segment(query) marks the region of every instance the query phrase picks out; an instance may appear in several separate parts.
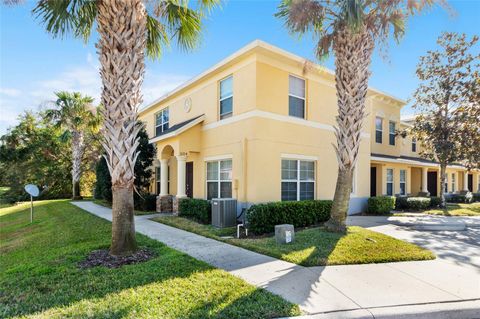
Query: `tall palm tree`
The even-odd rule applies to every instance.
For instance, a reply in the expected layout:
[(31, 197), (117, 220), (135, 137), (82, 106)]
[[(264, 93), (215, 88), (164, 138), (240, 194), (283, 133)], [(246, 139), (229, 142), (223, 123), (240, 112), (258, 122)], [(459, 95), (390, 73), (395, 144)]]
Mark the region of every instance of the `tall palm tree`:
[(313, 34), (318, 40), (316, 51), (317, 57), (322, 58), (333, 51), (335, 58), (335, 77), (337, 96), (338, 112), (335, 129), (336, 142), (335, 149), (339, 166), (333, 205), (331, 211), (331, 216), (326, 225), (327, 229), (338, 232), (346, 232), (345, 222), (350, 198), (353, 171), (358, 158), (362, 126), (366, 116), (365, 107), (365, 102), (370, 74), (369, 68), (376, 43), (386, 43), (392, 29), (394, 37), (397, 41), (402, 37), (405, 31), (405, 23), (408, 17), (434, 4), (435, 0), (297, 0), (283, 0), (278, 8), (277, 17), (284, 19), (286, 27), (290, 32), (302, 35), (306, 33)]
[(134, 168), (137, 157), (138, 135), (140, 128), (137, 124), (137, 110), (142, 101), (141, 89), (145, 70), (145, 54), (151, 58), (159, 58), (173, 39), (180, 48), (193, 49), (198, 42), (203, 19), (208, 11), (219, 4), (219, 0), (200, 0), (192, 7), (187, 0), (69, 0), (40, 0), (34, 10), (34, 14), (43, 21), (47, 31), (57, 37), (70, 33), (87, 41), (96, 22), (99, 38), (96, 45), (100, 60), (100, 72), (102, 83), (101, 103), (104, 108), (103, 145), (107, 154), (106, 158), (112, 179), (112, 241), (109, 254), (116, 255), (129, 255), (137, 250), (133, 210), (133, 196)]
[(46, 110), (46, 117), (54, 121), (56, 125), (65, 129), (61, 137), (71, 139), (72, 150), (72, 199), (81, 199), (80, 184), (80, 180), (82, 172), (81, 167), (85, 149), (85, 134), (88, 130), (93, 133), (97, 130), (101, 120), (98, 112), (92, 112), (91, 105), (93, 98), (85, 96), (78, 92), (71, 93), (63, 91), (55, 93), (57, 97), (56, 103), (56, 108)]

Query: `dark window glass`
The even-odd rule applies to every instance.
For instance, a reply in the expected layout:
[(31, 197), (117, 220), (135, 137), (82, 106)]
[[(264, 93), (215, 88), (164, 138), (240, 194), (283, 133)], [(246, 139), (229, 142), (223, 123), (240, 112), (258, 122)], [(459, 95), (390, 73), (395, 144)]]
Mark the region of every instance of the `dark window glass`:
[(281, 191), (281, 200), (284, 201), (296, 201), (297, 199), (297, 183), (295, 182), (282, 182), (281, 185), (282, 190)]
[(220, 118), (223, 119), (232, 116), (233, 102), (233, 97), (230, 97), (220, 101)]
[(218, 182), (207, 182), (207, 199), (209, 200), (213, 198), (217, 198), (219, 197), (218, 190)]
[(388, 196), (392, 196), (393, 194), (393, 183), (387, 183), (387, 194)]
[(305, 100), (303, 99), (292, 96), (289, 96), (289, 115), (295, 117), (304, 118), (304, 116)]
[(400, 194), (402, 195), (406, 195), (405, 183), (400, 183)]
[(220, 185), (220, 198), (231, 198), (232, 196), (232, 183), (230, 182), (221, 182)]
[(300, 200), (313, 200), (314, 198), (314, 183), (312, 182), (301, 182), (300, 185)]
[(416, 152), (417, 147), (416, 140), (417, 139), (412, 139), (412, 152)]
[(389, 144), (393, 146), (395, 145), (395, 122), (389, 122)]
[(376, 132), (375, 137), (376, 143), (382, 143), (382, 131), (383, 133), (382, 125), (383, 121), (382, 118), (376, 117), (375, 122), (375, 128)]
[(376, 131), (375, 140), (376, 138), (376, 143), (382, 143), (382, 131)]

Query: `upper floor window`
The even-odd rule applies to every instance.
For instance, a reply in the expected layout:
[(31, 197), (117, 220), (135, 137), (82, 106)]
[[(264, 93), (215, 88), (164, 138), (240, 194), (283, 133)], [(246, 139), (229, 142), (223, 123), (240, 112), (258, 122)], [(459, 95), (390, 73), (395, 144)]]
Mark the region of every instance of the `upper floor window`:
[(412, 152), (416, 152), (417, 150), (417, 142), (416, 138), (413, 137), (412, 140)]
[(406, 170), (402, 169), (401, 171), (400, 169), (400, 195), (406, 195)]
[(231, 117), (233, 113), (233, 76), (229, 76), (220, 82), (220, 101), (219, 99), (220, 107), (220, 119)]
[(395, 146), (395, 138), (396, 132), (395, 134), (396, 128), (396, 123), (392, 121), (390, 121), (389, 124), (389, 145)]
[(227, 160), (223, 160), (217, 161), (207, 162), (207, 177), (206, 181), (207, 185), (207, 199), (209, 200), (213, 198), (232, 198), (232, 159)]
[(382, 136), (383, 132), (382, 125), (383, 127), (383, 122), (382, 118), (378, 117), (376, 117), (375, 122), (375, 139), (376, 143), (382, 143)]
[(455, 189), (456, 187), (455, 188), (456, 181), (456, 177), (455, 173), (452, 173), (452, 193), (456, 191)]
[(393, 196), (394, 190), (393, 186), (394, 184), (393, 169), (387, 169), (386, 172), (386, 187), (387, 193), (385, 193), (389, 196)]
[(169, 128), (169, 110), (170, 109), (166, 108), (155, 114), (155, 135), (158, 136)]
[(305, 80), (291, 75), (289, 77), (289, 115), (294, 117), (305, 118)]
[(310, 200), (314, 200), (315, 178), (315, 165), (314, 161), (302, 161), (298, 160), (282, 159), (281, 178), (281, 200), (284, 201)]

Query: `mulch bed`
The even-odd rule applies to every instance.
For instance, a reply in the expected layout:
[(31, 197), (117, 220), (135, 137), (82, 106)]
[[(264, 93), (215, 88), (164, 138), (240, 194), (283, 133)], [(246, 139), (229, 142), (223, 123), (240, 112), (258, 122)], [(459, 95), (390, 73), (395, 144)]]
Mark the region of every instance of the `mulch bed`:
[(136, 252), (132, 255), (128, 256), (113, 256), (109, 254), (109, 250), (105, 249), (101, 250), (96, 250), (91, 252), (86, 258), (86, 259), (78, 263), (78, 267), (82, 269), (90, 268), (98, 266), (103, 266), (109, 268), (117, 268), (123, 266), (123, 265), (134, 264), (147, 261), (155, 257), (155, 253), (149, 250), (145, 249), (141, 249)]

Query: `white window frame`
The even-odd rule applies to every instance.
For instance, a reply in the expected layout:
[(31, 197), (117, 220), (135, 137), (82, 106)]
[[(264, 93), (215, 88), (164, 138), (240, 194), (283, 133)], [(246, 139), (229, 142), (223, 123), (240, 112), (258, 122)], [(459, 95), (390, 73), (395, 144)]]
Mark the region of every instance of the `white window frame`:
[[(234, 108), (233, 99), (233, 94), (234, 96), (233, 89), (233, 75), (229, 75), (218, 82), (219, 84), (218, 83), (219, 105), (219, 116), (220, 120), (228, 118), (233, 116), (233, 106)], [(222, 98), (221, 95), (222, 91), (221, 90), (221, 83), (230, 79), (231, 79), (232, 83), (232, 94)], [(222, 114), (221, 103), (223, 101), (230, 98), (232, 98), (232, 108), (231, 112)]]
[(452, 182), (451, 180), (452, 186), (452, 191), (450, 192), (454, 193), (456, 190), (454, 189), (456, 189), (455, 185), (456, 181), (456, 173), (452, 173)]
[[(169, 113), (169, 107), (167, 107), (155, 113), (155, 126), (154, 131), (155, 129), (154, 135), (157, 136), (159, 136), (159, 134), (157, 135), (157, 127), (161, 127), (161, 133), (162, 133), (170, 128), (169, 121), (170, 118)], [(168, 112), (168, 121), (164, 121), (164, 118), (163, 113), (166, 113), (164, 112)], [(161, 123), (159, 124), (157, 124), (157, 118), (159, 115), (161, 119)], [(164, 130), (163, 127), (166, 123), (168, 125), (167, 129)]]
[(412, 147), (411, 145), (412, 149), (412, 152), (416, 153), (417, 151), (417, 142), (416, 138), (412, 138)]
[[(376, 116), (375, 119), (375, 142), (379, 144), (383, 144), (383, 119), (382, 117)], [(380, 141), (377, 141), (377, 132), (380, 132)], [(377, 120), (380, 120), (380, 129), (378, 129), (377, 124)]]
[[(400, 191), (400, 195), (408, 195), (407, 194), (407, 170), (403, 169), (400, 169), (399, 174), (399, 179)], [(404, 184), (404, 193), (402, 194), (402, 184)], [(404, 172), (404, 181), (402, 181), (402, 172)]]
[[(303, 159), (293, 158), (281, 157), (281, 161), (285, 160), (296, 161), (297, 174), (297, 178), (296, 180), (290, 179), (285, 179), (281, 178), (280, 191), (280, 200), (283, 201), (281, 197), (282, 197), (281, 190), (281, 185), (284, 181), (285, 182), (291, 183), (296, 181), (297, 187), (296, 201), (300, 201), (300, 184), (303, 183), (313, 183), (313, 195), (314, 195), (312, 200), (316, 200), (316, 161), (314, 160)], [(303, 162), (309, 162), (313, 163), (314, 169), (314, 179), (313, 181), (303, 180), (300, 179), (300, 163)], [(280, 167), (280, 174), (282, 174), (282, 167)]]
[[(303, 100), (304, 102), (303, 116), (302, 118), (305, 119), (306, 119), (307, 115), (307, 99), (306, 101), (307, 93), (307, 83), (306, 79), (290, 74), (289, 75), (289, 79), (288, 94), (289, 98), (290, 96)], [(290, 77), (302, 80), (304, 83), (304, 97), (301, 97), (290, 93)], [(299, 118), (301, 118), (296, 116), (290, 115), (290, 103), (288, 106), (289, 108), (288, 115), (292, 117)]]
[[(386, 195), (388, 196), (393, 196), (395, 194), (394, 183), (394, 169), (392, 168), (387, 168), (386, 171)], [(388, 193), (388, 184), (392, 184), (392, 194), (390, 195)], [(392, 175), (392, 179), (390, 182), (388, 179), (389, 175), (389, 171), (390, 171), (392, 172), (391, 177)]]
[[(217, 192), (219, 197), (216, 198), (233, 198), (233, 162), (232, 158), (221, 158), (223, 159), (205, 161), (205, 199), (208, 199), (208, 183), (217, 182)], [(225, 162), (226, 161), (230, 161), (231, 163), (231, 168), (230, 172), (231, 172), (230, 176), (231, 176), (230, 180), (222, 180), (221, 177), (221, 162)], [(214, 163), (216, 162), (217, 164), (217, 170), (218, 178), (215, 180), (209, 180), (208, 177), (208, 163)], [(232, 191), (231, 197), (221, 197), (221, 183), (223, 182), (230, 182)]]

